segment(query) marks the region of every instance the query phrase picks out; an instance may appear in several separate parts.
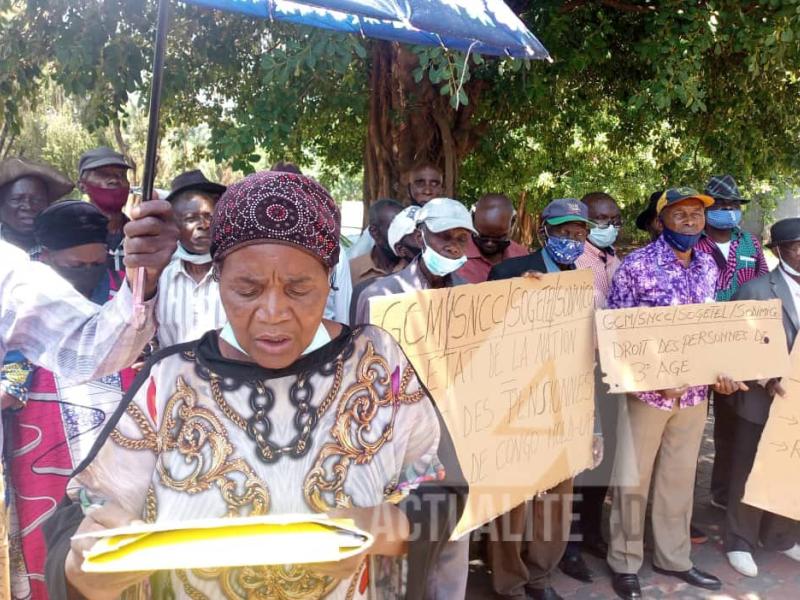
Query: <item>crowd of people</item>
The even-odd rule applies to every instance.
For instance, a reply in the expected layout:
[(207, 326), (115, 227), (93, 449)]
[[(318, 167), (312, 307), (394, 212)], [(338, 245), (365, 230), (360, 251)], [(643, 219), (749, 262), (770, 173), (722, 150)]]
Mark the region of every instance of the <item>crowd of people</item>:
[[(341, 240), (339, 210), (329, 192), (288, 162), (225, 187), (195, 170), (175, 176), (168, 195), (130, 209), (129, 166), (121, 154), (102, 146), (80, 157), (76, 186), (85, 199), (64, 199), (74, 184), (52, 167), (13, 157), (0, 163), (0, 328), (3, 447), (11, 552), (13, 599), (193, 598), (465, 598), (471, 537), (448, 541), (469, 492), (450, 435), (424, 383), (390, 334), (370, 324), (370, 300), (380, 296), (580, 269), (592, 271), (597, 309), (779, 298), (789, 350), (800, 326), (800, 217), (774, 223), (767, 244), (780, 265), (769, 271), (760, 240), (740, 227), (746, 202), (731, 175), (711, 177), (702, 193), (686, 186), (654, 191), (635, 223), (652, 241), (622, 257), (615, 248), (624, 224), (617, 199), (602, 191), (551, 201), (540, 214), (540, 248), (533, 250), (511, 240), (517, 211), (507, 195), (487, 192), (470, 208), (444, 194), (442, 173), (435, 164), (419, 164), (406, 174), (408, 207), (391, 198), (372, 202), (363, 236), (347, 250)], [(652, 525), (654, 571), (704, 589), (720, 590), (721, 579), (692, 565), (691, 546), (705, 537), (691, 522), (698, 455), (709, 411), (713, 408), (715, 452), (711, 502), (725, 513), (725, 549), (730, 565), (745, 576), (757, 577), (756, 551), (774, 551), (800, 562), (798, 523), (741, 502), (773, 396), (784, 393), (780, 380), (740, 382), (721, 372), (715, 385), (610, 395), (597, 368), (594, 468), (545, 491), (490, 523), (484, 551), (496, 596), (515, 600), (560, 598), (551, 581), (556, 569), (587, 583), (596, 577), (582, 557), (585, 552), (606, 560), (619, 598), (640, 599), (645, 523)], [(281, 513), (324, 513), (352, 519), (376, 538), (367, 555), (335, 563), (112, 574), (85, 573), (80, 565), (93, 540), (72, 535), (126, 524)], [(146, 322), (135, 322), (130, 284), (136, 268), (146, 268)]]

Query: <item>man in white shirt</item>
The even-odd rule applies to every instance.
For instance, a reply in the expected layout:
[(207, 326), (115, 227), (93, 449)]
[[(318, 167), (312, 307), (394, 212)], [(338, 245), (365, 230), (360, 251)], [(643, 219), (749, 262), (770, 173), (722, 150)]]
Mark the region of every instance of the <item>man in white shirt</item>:
[(210, 251), (211, 239), (210, 235), (211, 221), (217, 200), (226, 189), (223, 185), (209, 181), (199, 169), (180, 174), (173, 180), (170, 193), (166, 199), (172, 206), (179, 233), (178, 247), (172, 261), (163, 272), (159, 281), (160, 294), (156, 310), (158, 325), (157, 336), (159, 347), (163, 348), (200, 338), (207, 331), (221, 328), (227, 321), (220, 297), (218, 282), (214, 279)]
[(5, 242), (0, 241), (0, 330), (0, 359), (11, 349), (18, 349), (32, 362), (48, 369), (70, 382), (91, 380), (131, 365), (152, 336), (155, 329), (153, 315), (158, 278), (174, 251), (177, 235), (169, 203), (159, 200), (144, 203), (133, 211), (133, 220), (125, 226), (126, 265), (129, 280), (135, 275), (137, 266), (145, 268), (145, 320), (138, 328), (134, 318), (133, 296), (126, 282), (115, 298), (101, 307), (87, 300), (66, 281), (44, 264), (32, 262), (23, 252)]

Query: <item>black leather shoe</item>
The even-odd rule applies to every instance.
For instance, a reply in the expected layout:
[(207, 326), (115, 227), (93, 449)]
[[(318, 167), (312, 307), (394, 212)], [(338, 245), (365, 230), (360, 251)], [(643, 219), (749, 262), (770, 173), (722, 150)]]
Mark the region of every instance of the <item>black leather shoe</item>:
[(638, 600), (642, 598), (642, 594), (640, 585), (638, 575), (634, 574), (626, 574), (612, 573), (612, 586), (618, 597), (624, 600)]
[(563, 598), (551, 587), (540, 589), (529, 587), (531, 586), (526, 586), (526, 591), (529, 597), (534, 600), (563, 600)]
[(566, 575), (584, 583), (593, 583), (593, 573), (588, 567), (580, 554), (572, 556), (566, 556), (559, 562), (559, 569)]
[(602, 560), (606, 560), (608, 552), (608, 544), (600, 537), (585, 538), (581, 543), (581, 549), (586, 552)]
[(687, 571), (672, 571), (660, 568), (653, 565), (654, 572), (667, 576), (678, 578), (690, 585), (701, 588), (714, 591), (721, 589), (722, 585), (720, 579), (713, 575), (699, 570), (694, 567)]

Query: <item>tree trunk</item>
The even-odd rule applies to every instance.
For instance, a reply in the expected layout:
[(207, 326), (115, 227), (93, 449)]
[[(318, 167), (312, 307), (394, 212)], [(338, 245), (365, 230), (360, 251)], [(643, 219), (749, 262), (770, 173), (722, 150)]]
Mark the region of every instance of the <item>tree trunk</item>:
[(474, 109), (485, 85), (481, 80), (471, 80), (465, 87), (470, 100), (469, 105), (453, 110), (449, 104), (449, 96), (441, 96), (438, 86), (431, 84), (426, 75), (420, 83), (414, 81), (413, 71), (419, 64), (414, 53), (396, 43), (373, 41), (370, 45), (369, 100), (367, 134), (365, 142), (363, 191), (365, 207), (382, 197), (394, 198), (404, 202), (409, 202), (406, 174), (415, 164), (426, 161), (436, 164), (443, 170), (445, 194), (456, 196), (460, 164), (476, 144), (482, 128), (473, 122)]

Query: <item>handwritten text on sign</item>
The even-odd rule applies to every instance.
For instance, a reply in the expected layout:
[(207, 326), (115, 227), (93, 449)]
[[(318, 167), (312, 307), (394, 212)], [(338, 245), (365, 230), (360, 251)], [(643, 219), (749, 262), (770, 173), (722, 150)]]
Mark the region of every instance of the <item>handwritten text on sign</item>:
[(725, 374), (740, 382), (784, 375), (788, 369), (788, 358), (779, 300), (682, 305), (666, 307), (646, 307), (597, 311), (596, 324), (601, 366), (612, 393), (649, 391), (714, 383), (720, 374)]
[(791, 373), (782, 379), (782, 385), (786, 393), (784, 397), (776, 395), (773, 399), (770, 409), (769, 417), (760, 439), (756, 456), (746, 486), (743, 502), (756, 507), (796, 520), (800, 520), (800, 480), (795, 475), (800, 467), (800, 343), (795, 343), (790, 359), (791, 365)]
[(544, 276), (541, 281), (521, 278), (371, 299), (371, 322), (389, 331), (403, 348), (438, 404), (453, 438), (464, 473), (470, 484), (470, 494), (466, 510), (454, 537), (478, 527), (538, 493), (591, 466), (594, 398), (592, 325), (593, 289), (591, 271), (576, 271)]

